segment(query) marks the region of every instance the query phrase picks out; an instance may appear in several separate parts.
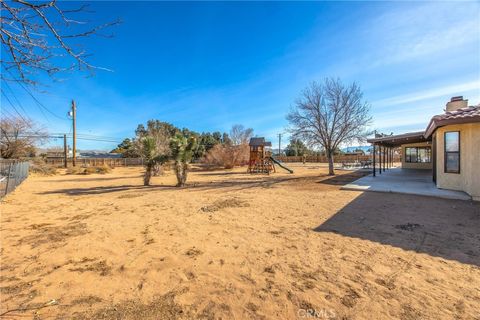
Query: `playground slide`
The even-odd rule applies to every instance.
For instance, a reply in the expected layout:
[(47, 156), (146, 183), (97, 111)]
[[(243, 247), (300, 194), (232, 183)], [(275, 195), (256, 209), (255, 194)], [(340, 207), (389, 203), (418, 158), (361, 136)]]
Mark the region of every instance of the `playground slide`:
[(280, 167), (287, 171), (288, 171), (288, 172), (293, 174), (293, 170), (292, 170), (285, 166), (279, 161), (272, 157), (270, 157), (271, 160)]

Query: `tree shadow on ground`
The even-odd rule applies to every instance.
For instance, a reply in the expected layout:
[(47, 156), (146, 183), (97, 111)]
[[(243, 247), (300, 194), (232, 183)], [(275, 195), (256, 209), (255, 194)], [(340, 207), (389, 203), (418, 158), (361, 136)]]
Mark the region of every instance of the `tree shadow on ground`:
[[(41, 180), (41, 182), (45, 182), (49, 183), (56, 182), (60, 183), (71, 182), (81, 182), (102, 181), (109, 181), (126, 179), (137, 178), (143, 178), (142, 174), (137, 176), (119, 177), (106, 177), (100, 176), (85, 178), (71, 178), (67, 180), (62, 179), (54, 180)], [(64, 175), (60, 177), (67, 177), (70, 175)]]
[[(65, 194), (74, 196), (109, 193), (133, 190), (140, 192), (145, 192), (167, 190), (178, 190), (180, 189), (192, 191), (218, 190), (227, 191), (238, 191), (251, 188), (271, 188), (278, 184), (284, 183), (297, 184), (307, 184), (312, 186), (316, 183), (323, 183), (334, 186), (347, 184), (357, 179), (363, 175), (352, 173), (342, 174), (332, 177), (327, 175), (311, 176), (296, 176), (292, 175), (284, 176), (280, 176), (261, 174), (256, 174), (248, 175), (244, 173), (231, 172), (232, 176), (237, 176), (243, 173), (245, 177), (236, 177), (230, 180), (207, 181), (197, 182), (189, 182), (185, 187), (179, 188), (174, 185), (152, 185), (148, 186), (127, 184), (129, 185), (104, 186), (80, 188), (70, 188), (47, 191), (38, 194)], [(228, 176), (229, 172), (211, 172), (209, 173), (202, 173), (198, 175), (219, 176), (217, 177)], [(79, 182), (88, 181), (97, 181), (99, 180), (82, 179), (78, 179)]]
[(116, 192), (136, 190), (143, 191), (150, 191), (162, 189), (175, 189), (175, 186), (165, 185), (153, 185), (149, 186), (137, 185), (120, 185), (116, 186), (105, 186), (82, 188), (70, 188), (47, 191), (38, 194), (65, 194), (75, 196), (89, 195), (96, 194), (102, 194)]
[(325, 222), (313, 230), (319, 232), (333, 232), (344, 236), (368, 240), (412, 251), (476, 266), (480, 267), (480, 203), (471, 201), (453, 200), (430, 197), (396, 194), (369, 192), (365, 192), (347, 205)]
[(228, 172), (222, 171), (224, 172), (214, 172), (200, 173), (197, 175), (206, 176), (221, 176), (238, 175), (246, 175), (249, 173), (245, 172), (239, 172), (231, 171), (233, 172)]
[[(127, 184), (125, 185), (103, 186), (80, 188), (68, 188), (45, 191), (37, 194), (65, 194), (75, 196), (98, 194), (136, 190), (138, 192), (146, 192), (168, 190), (183, 190), (194, 191), (217, 190), (227, 191), (242, 190), (252, 188), (270, 188), (280, 183), (284, 183), (296, 181), (306, 181), (304, 177), (293, 177), (283, 176), (275, 177), (264, 175), (252, 175), (251, 177), (241, 178), (236, 178), (233, 180), (225, 180), (201, 182), (190, 182), (184, 187), (179, 188), (174, 185), (155, 185), (155, 184), (148, 186)], [(311, 177), (308, 179), (318, 179), (318, 177)]]
[(371, 173), (370, 171), (358, 170), (359, 171), (355, 171), (344, 174), (332, 176), (330, 176), (326, 179), (324, 179), (317, 182), (322, 184), (337, 185), (346, 185)]

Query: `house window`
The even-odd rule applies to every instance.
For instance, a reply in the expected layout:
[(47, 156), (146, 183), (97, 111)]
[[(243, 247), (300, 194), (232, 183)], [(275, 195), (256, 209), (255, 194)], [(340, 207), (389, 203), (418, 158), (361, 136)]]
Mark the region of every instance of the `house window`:
[(444, 137), (445, 147), (445, 152), (444, 161), (445, 165), (444, 172), (447, 173), (460, 173), (460, 132), (456, 131), (454, 132), (445, 132)]
[(405, 162), (410, 163), (430, 163), (431, 161), (431, 147), (408, 147), (406, 148), (405, 149)]

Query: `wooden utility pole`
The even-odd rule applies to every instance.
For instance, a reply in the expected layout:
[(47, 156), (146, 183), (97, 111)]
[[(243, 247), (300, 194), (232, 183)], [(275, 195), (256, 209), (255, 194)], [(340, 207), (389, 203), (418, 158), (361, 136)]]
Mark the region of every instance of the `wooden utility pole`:
[(67, 168), (67, 151), (68, 153), (67, 148), (67, 141), (66, 134), (64, 134), (64, 162), (64, 167)]
[(75, 166), (76, 166), (76, 107), (75, 102), (76, 101), (72, 100), (72, 111), (73, 129), (73, 141), (72, 160), (72, 165)]
[(281, 156), (281, 141), (282, 133), (279, 133), (278, 136), (279, 140), (278, 155), (279, 156)]

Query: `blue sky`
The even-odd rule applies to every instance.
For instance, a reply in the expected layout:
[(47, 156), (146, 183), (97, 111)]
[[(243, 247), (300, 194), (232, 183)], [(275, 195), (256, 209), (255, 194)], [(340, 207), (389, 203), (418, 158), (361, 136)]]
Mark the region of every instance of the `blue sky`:
[[(98, 24), (121, 17), (123, 24), (112, 28), (115, 38), (91, 38), (83, 44), (93, 54), (90, 60), (93, 64), (109, 68), (114, 72), (99, 71), (92, 77), (82, 74), (69, 74), (60, 82), (47, 82), (46, 92), (34, 92), (38, 100), (61, 117), (67, 113), (72, 97), (78, 102), (78, 132), (121, 139), (133, 136), (136, 126), (150, 119), (158, 119), (198, 131), (228, 131), (231, 126), (238, 123), (254, 128), (256, 135), (265, 136), (276, 144), (276, 134), (285, 131), (288, 124), (285, 117), (300, 92), (309, 82), (327, 77), (339, 77), (345, 82), (357, 81), (363, 89), (365, 98), (372, 106), (373, 128), (388, 133), (400, 133), (424, 129), (432, 115), (440, 113), (451, 96), (462, 95), (473, 105), (480, 103), (480, 2), (250, 2), (243, 3), (235, 2), (107, 2), (91, 2), (92, 20)], [(70, 132), (70, 123), (42, 113), (37, 105), (20, 87), (10, 84), (15, 95), (29, 115), (52, 132)], [(78, 141), (79, 149), (111, 149), (116, 143)], [(2, 110), (11, 108), (2, 95)]]

